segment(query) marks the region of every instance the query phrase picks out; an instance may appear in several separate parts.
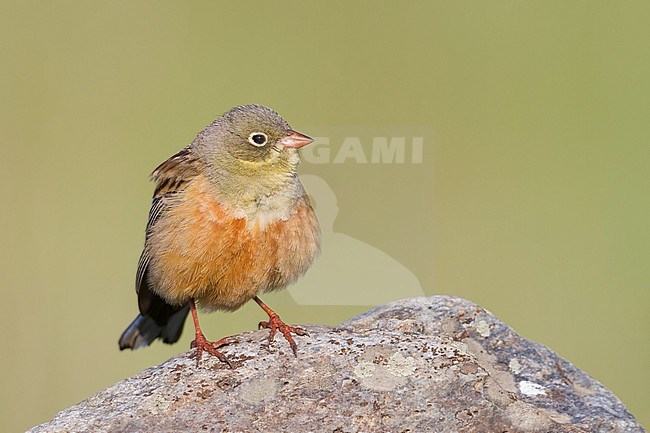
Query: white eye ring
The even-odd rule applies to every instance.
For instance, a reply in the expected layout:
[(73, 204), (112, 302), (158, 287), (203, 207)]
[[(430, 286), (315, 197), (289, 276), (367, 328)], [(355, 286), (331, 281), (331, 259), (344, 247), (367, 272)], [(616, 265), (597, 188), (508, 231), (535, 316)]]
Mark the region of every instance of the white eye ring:
[(268, 140), (268, 136), (265, 133), (261, 132), (254, 132), (249, 135), (248, 140), (251, 144), (257, 147), (261, 147), (267, 144)]

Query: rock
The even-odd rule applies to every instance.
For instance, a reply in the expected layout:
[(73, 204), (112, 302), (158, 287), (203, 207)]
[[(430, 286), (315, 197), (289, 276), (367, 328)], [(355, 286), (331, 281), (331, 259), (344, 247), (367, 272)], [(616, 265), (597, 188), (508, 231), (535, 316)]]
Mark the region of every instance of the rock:
[(286, 341), (279, 337), (270, 346), (265, 342), (269, 331), (256, 331), (238, 335), (238, 341), (222, 350), (236, 366), (232, 371), (211, 356), (205, 356), (198, 368), (192, 350), (122, 381), (59, 413), (49, 422), (33, 428), (30, 432), (271, 432), (510, 432), (641, 432), (645, 431), (614, 395), (598, 382), (547, 348), (524, 339), (490, 313), (473, 303), (459, 298), (435, 296), (404, 300), (380, 307), (336, 327), (306, 326), (311, 338), (298, 337), (299, 357), (294, 359)]

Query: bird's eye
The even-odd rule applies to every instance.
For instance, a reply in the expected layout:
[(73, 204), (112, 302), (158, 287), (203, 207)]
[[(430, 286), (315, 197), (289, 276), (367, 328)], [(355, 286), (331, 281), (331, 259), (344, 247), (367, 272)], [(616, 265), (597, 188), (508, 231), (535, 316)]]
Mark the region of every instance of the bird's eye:
[(261, 132), (254, 132), (249, 135), (248, 141), (255, 146), (259, 147), (263, 146), (267, 143), (268, 139), (267, 135)]

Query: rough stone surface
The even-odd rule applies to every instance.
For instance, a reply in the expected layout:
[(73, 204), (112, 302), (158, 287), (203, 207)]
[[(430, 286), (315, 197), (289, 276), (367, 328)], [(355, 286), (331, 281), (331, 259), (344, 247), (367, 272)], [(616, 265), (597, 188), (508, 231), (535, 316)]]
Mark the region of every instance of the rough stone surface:
[(49, 422), (33, 428), (31, 432), (255, 432), (509, 432), (644, 432), (642, 428), (615, 396), (598, 382), (547, 348), (524, 339), (490, 313), (473, 303), (459, 298), (436, 296), (428, 298), (413, 298), (382, 306), (336, 327), (307, 326), (311, 338), (298, 337), (299, 357), (294, 358), (286, 342), (281, 337), (269, 346), (266, 342), (267, 331), (249, 332), (236, 337), (238, 342), (223, 349), (236, 368), (231, 370), (207, 355), (198, 369), (191, 350), (114, 385), (82, 402), (59, 413)]

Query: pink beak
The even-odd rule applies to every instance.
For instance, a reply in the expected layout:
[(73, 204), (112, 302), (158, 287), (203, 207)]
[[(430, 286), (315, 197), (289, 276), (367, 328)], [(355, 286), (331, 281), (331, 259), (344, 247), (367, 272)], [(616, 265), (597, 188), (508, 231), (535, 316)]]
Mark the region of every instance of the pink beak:
[(293, 130), (291, 134), (279, 140), (278, 143), (285, 147), (292, 148), (299, 148), (304, 146), (314, 141), (313, 139), (305, 135)]

